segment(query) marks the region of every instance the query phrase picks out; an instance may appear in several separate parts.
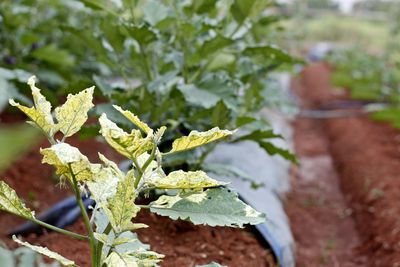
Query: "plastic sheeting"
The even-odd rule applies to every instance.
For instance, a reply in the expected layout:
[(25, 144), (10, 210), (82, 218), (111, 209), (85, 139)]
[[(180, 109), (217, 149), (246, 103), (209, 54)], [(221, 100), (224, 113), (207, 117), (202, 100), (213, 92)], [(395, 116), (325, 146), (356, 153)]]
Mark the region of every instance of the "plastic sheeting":
[[(290, 171), (291, 163), (278, 156), (270, 156), (254, 142), (247, 141), (233, 144), (220, 144), (209, 156), (205, 163), (233, 165), (251, 177), (255, 181), (266, 185), (257, 189), (252, 189), (249, 182), (239, 178), (225, 177), (218, 176), (217, 178), (230, 182), (230, 186), (238, 192), (243, 200), (259, 211), (264, 212), (267, 216), (267, 222), (256, 226), (257, 229), (270, 245), (281, 267), (290, 267), (295, 266), (294, 251), (294, 242), (289, 223), (283, 207), (281, 197), (290, 190)], [(292, 145), (292, 130), (289, 121), (285, 115), (281, 114), (266, 109), (262, 111), (262, 116), (268, 119), (271, 124), (273, 129), (284, 136), (286, 140), (274, 140), (274, 144), (278, 146), (291, 149)], [(282, 82), (289, 82), (284, 76)], [(288, 90), (288, 84), (283, 84)]]

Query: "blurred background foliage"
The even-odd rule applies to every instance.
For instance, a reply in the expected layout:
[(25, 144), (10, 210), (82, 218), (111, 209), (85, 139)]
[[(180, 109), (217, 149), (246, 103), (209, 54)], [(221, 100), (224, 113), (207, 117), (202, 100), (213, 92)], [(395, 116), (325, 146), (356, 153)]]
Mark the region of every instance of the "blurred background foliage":
[[(204, 131), (216, 126), (231, 129), (242, 129), (231, 142), (250, 140), (256, 142), (270, 155), (277, 154), (294, 162), (296, 157), (288, 151), (275, 146), (271, 140), (282, 137), (274, 133), (269, 123), (258, 112), (269, 104), (268, 97), (276, 87), (273, 73), (291, 70), (294, 64), (300, 63), (279, 47), (278, 43), (282, 28), (280, 22), (285, 16), (280, 13), (279, 5), (271, 0), (226, 0), (212, 1), (208, 0), (184, 1), (166, 0), (162, 1), (150, 0), (6, 0), (0, 2), (0, 41), (3, 46), (0, 52), (0, 108), (6, 108), (8, 98), (15, 98), (28, 104), (26, 79), (33, 74), (37, 76), (44, 95), (55, 105), (63, 101), (68, 93), (74, 93), (95, 83), (97, 106), (91, 115), (96, 116), (104, 112), (113, 120), (128, 128), (132, 126), (112, 108), (111, 104), (117, 104), (137, 114), (154, 129), (164, 125), (170, 129), (161, 148), (169, 149), (172, 140), (193, 130)], [(208, 154), (216, 147), (212, 144), (201, 149), (174, 157), (170, 157), (165, 164), (173, 169), (178, 165), (186, 169), (199, 168)], [(83, 138), (98, 135), (98, 126), (92, 125), (86, 128)], [(10, 108), (5, 112), (14, 112)]]
[(282, 25), (286, 30), (280, 43), (294, 54), (300, 57), (308, 57), (307, 53), (318, 43), (324, 43), (329, 49), (330, 53), (326, 59), (334, 69), (332, 79), (333, 85), (348, 89), (350, 97), (368, 103), (377, 104), (371, 113), (371, 118), (390, 122), (395, 127), (400, 127), (400, 1), (392, 0), (367, 0), (349, 1), (354, 3), (351, 10), (344, 12), (342, 8), (344, 1), (325, 0), (321, 1), (305, 0), (285, 1), (281, 6), (283, 13), (292, 19), (283, 21)]

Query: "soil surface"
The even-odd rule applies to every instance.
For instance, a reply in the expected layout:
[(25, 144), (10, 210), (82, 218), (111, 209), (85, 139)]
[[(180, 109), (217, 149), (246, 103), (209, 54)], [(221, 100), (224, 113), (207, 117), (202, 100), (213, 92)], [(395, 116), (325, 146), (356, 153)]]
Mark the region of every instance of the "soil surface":
[[(173, 221), (165, 217), (158, 216), (142, 210), (136, 220), (147, 224), (151, 227), (138, 231), (139, 237), (142, 242), (150, 244), (152, 249), (159, 253), (164, 254), (165, 258), (160, 266), (175, 266), (190, 267), (199, 264), (204, 264), (215, 261), (228, 266), (247, 266), (251, 267), (276, 266), (274, 259), (270, 251), (261, 245), (250, 229), (238, 229), (226, 227), (219, 227), (215, 228), (204, 226), (196, 226), (184, 221)], [(64, 186), (56, 185), (56, 178), (52, 179), (53, 172), (52, 167), (40, 164), (42, 156), (38, 153), (39, 147), (47, 147), (48, 143), (43, 141), (29, 153), (21, 158), (2, 174), (1, 178), (16, 190), (19, 196), (25, 200), (27, 205), (39, 213), (58, 201), (70, 195), (70, 191)], [(81, 267), (90, 267), (89, 256), (89, 248), (86, 243), (52, 232), (46, 232), (42, 235), (31, 234), (23, 239), (34, 244), (45, 246), (73, 260)], [(114, 160), (120, 160), (120, 156), (106, 146), (94, 140), (80, 141), (74, 137), (70, 143), (80, 148), (81, 152), (88, 156), (91, 161), (98, 162), (97, 154), (98, 150), (107, 157)], [(23, 222), (23, 220), (0, 211), (0, 238), (10, 249), (18, 246), (6, 235), (9, 230)], [(66, 229), (85, 234), (84, 223), (80, 220)]]
[[(364, 115), (349, 117), (325, 119), (297, 118), (294, 124), (296, 149), (300, 159), (300, 167), (293, 169), (293, 192), (289, 197), (286, 207), (297, 244), (297, 256), (298, 266), (400, 266), (400, 176), (400, 131), (392, 128), (387, 124), (373, 121)], [(293, 90), (300, 97), (302, 107), (307, 109), (318, 108), (334, 100), (348, 99), (345, 91), (332, 88), (330, 81), (330, 68), (324, 64), (314, 64), (304, 69), (300, 75), (293, 80)]]

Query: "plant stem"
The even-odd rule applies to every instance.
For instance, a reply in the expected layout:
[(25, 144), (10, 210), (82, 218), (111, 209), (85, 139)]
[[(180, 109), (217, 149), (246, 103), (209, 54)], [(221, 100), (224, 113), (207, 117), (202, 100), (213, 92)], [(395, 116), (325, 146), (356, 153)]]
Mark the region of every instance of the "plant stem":
[(138, 171), (140, 178), (143, 174), (143, 171), (138, 162), (136, 158), (132, 156), (131, 158), (134, 164), (136, 169)]
[[(103, 245), (105, 245), (101, 242), (98, 242), (96, 250), (97, 250), (98, 258), (98, 263), (99, 265), (97, 266), (100, 266), (100, 262), (102, 253)], [(109, 222), (103, 233), (104, 235), (105, 233), (108, 237), (108, 235), (112, 229), (112, 227), (110, 223)]]
[(136, 189), (140, 181), (143, 176), (144, 173), (151, 162), (154, 159), (155, 155), (156, 147), (154, 144), (154, 146), (151, 153), (149, 157), (144, 164), (141, 169), (141, 173), (139, 173), (138, 177), (136, 177), (134, 184), (134, 186)]
[(81, 195), (76, 178), (75, 174), (74, 174), (70, 164), (68, 164), (72, 179), (72, 184), (75, 194), (76, 199), (81, 211), (83, 218), (84, 223), (88, 233), (89, 242), (91, 254), (92, 264), (93, 267), (99, 267), (99, 263), (101, 256), (102, 255), (97, 255), (97, 251), (96, 250), (97, 246), (97, 242), (94, 236), (93, 230), (85, 207), (83, 203)]
[(139, 43), (139, 49), (142, 57), (143, 63), (145, 70), (145, 71), (147, 78), (147, 82), (153, 81), (152, 80), (152, 73), (148, 60), (148, 56), (146, 52), (144, 47)]
[(82, 240), (88, 240), (88, 237), (83, 235), (78, 234), (67, 230), (62, 229), (52, 225), (46, 223), (35, 218), (30, 220), (35, 223), (51, 230), (77, 239)]

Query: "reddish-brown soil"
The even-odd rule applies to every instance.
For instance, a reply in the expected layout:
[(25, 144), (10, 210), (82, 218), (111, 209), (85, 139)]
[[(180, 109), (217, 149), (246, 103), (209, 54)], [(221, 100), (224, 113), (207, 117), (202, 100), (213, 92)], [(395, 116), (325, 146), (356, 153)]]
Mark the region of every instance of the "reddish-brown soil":
[[(300, 160), (311, 157), (315, 159), (319, 155), (332, 156), (333, 165), (327, 162), (331, 160), (321, 158), (319, 163), (317, 162), (301, 165), (300, 170), (295, 170), (293, 179), (294, 191), (290, 196), (287, 207), (293, 230), (298, 246), (298, 266), (400, 266), (400, 138), (400, 131), (393, 129), (386, 124), (372, 121), (365, 116), (323, 120), (299, 118), (295, 123), (295, 134), (296, 148), (300, 155)], [(308, 66), (293, 82), (294, 91), (299, 95), (305, 108), (316, 108), (338, 98), (347, 98), (346, 94), (333, 89), (330, 84), (330, 68), (323, 64)], [(334, 246), (326, 244), (328, 237), (332, 239)], [(321, 251), (324, 245), (330, 248)], [(325, 259), (321, 265), (321, 255)]]
[[(205, 226), (194, 226), (187, 222), (181, 221), (175, 221), (146, 212), (142, 211), (136, 220), (149, 224), (150, 228), (139, 231), (139, 237), (142, 241), (151, 245), (152, 249), (166, 256), (161, 266), (177, 266), (188, 267), (215, 261), (230, 266), (248, 266), (252, 267), (275, 266), (275, 262), (270, 251), (261, 245), (257, 239), (249, 229), (237, 229), (225, 227), (214, 228)], [(5, 173), (1, 174), (1, 179), (5, 181), (16, 190), (20, 197), (24, 199), (30, 207), (39, 212), (48, 208), (54, 203), (71, 194), (68, 188), (56, 185), (56, 180), (51, 178), (53, 173), (51, 167), (40, 164), (41, 156), (38, 152), (39, 145), (13, 165)], [(76, 240), (53, 232), (46, 232), (42, 235), (32, 234), (24, 238), (28, 242), (45, 246), (73, 260), (82, 267), (90, 266), (89, 257), (89, 247), (85, 242)], [(98, 151), (114, 160), (120, 160), (119, 156), (106, 146), (94, 140), (80, 141), (75, 138), (71, 141), (76, 146), (93, 161), (98, 161), (97, 156)], [(17, 246), (5, 235), (9, 230), (23, 222), (23, 220), (0, 211), (0, 237), (11, 249)], [(85, 230), (81, 220), (66, 229), (84, 234)], [(45, 141), (40, 146), (47, 146)]]

